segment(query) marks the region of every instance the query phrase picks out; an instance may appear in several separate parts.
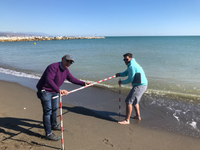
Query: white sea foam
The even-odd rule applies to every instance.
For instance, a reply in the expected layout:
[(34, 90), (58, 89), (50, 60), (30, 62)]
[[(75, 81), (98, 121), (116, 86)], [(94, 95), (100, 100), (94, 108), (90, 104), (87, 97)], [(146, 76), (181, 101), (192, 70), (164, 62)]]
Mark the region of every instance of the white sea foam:
[(0, 73), (8, 74), (11, 75), (21, 77), (30, 78), (35, 79), (39, 79), (40, 77), (35, 75), (26, 73), (13, 70), (2, 68), (0, 66)]
[(192, 125), (192, 129), (193, 127), (196, 131), (200, 132), (200, 128), (199, 130), (197, 126), (197, 121), (196, 123), (193, 119), (191, 122), (187, 122), (187, 125), (188, 123), (191, 127)]
[[(8, 74), (11, 75), (15, 76), (28, 78), (35, 79), (40, 79), (40, 77), (33, 74), (30, 74), (26, 73), (13, 70), (2, 68), (0, 66), (0, 73)], [(109, 88), (114, 88), (112, 87), (114, 86), (110, 85), (99, 83), (98, 85)], [(92, 82), (90, 83), (94, 84), (97, 82), (86, 80), (79, 79), (85, 82)], [(63, 82), (69, 84), (70, 83), (71, 85), (71, 82), (70, 82), (66, 80)]]
[(173, 115), (175, 119), (177, 119), (178, 122), (180, 122), (178, 115), (177, 117), (176, 114), (177, 116), (176, 111)]

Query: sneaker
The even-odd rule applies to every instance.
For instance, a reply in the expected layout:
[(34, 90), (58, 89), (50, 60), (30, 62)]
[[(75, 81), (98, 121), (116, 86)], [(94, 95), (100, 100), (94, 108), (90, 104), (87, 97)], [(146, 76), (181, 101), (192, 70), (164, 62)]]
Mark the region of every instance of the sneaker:
[(60, 140), (61, 137), (59, 136), (57, 136), (53, 133), (49, 134), (51, 135), (46, 136), (46, 139), (49, 140), (57, 141)]
[[(59, 125), (55, 125), (57, 126), (52, 127), (52, 130), (59, 130), (60, 131), (61, 130), (61, 126)], [(63, 128), (63, 132), (65, 130), (64, 126)]]

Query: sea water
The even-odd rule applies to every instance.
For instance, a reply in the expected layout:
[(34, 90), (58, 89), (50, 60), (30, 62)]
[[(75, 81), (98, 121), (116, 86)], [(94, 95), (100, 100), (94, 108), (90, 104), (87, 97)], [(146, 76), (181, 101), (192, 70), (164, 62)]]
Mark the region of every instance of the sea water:
[[(113, 75), (118, 72), (122, 72), (127, 69), (123, 61), (123, 54), (130, 52), (139, 64), (143, 67), (149, 82), (149, 91), (152, 91), (163, 94), (169, 93), (186, 96), (198, 96), (200, 92), (200, 82), (199, 77), (200, 71), (199, 67), (200, 61), (199, 57), (200, 53), (200, 36), (170, 36), (168, 37), (107, 37), (104, 39), (94, 39), (50, 41), (37, 41), (35, 46), (33, 41), (25, 42), (8, 42), (0, 43), (0, 60), (1, 72), (15, 73), (11, 71), (19, 71), (15, 74), (19, 74), (27, 73), (33, 75), (40, 76), (49, 64), (60, 61), (62, 56), (66, 54), (72, 54), (76, 62), (69, 67), (71, 72), (77, 78), (94, 82)], [(115, 80), (111, 80), (103, 83), (106, 85), (111, 86), (117, 85)]]
[[(16, 76), (20, 76), (24, 78), (34, 78), (39, 79), (43, 72), (50, 63), (61, 61), (62, 55), (69, 54), (73, 55), (75, 62), (69, 68), (74, 77), (86, 81), (95, 82), (114, 75), (119, 72), (124, 72), (127, 68), (123, 60), (123, 54), (130, 52), (136, 60), (143, 68), (146, 74), (148, 81), (148, 89), (145, 94), (148, 99), (141, 101), (141, 106), (147, 109), (151, 109), (155, 107), (160, 107), (159, 111), (162, 110), (161, 114), (167, 118), (175, 119), (179, 123), (181, 123), (195, 130), (199, 135), (200, 127), (200, 120), (199, 116), (200, 112), (200, 82), (199, 77), (200, 71), (199, 67), (200, 61), (200, 36), (142, 36), (138, 37), (107, 37), (104, 39), (93, 39), (71, 40), (36, 41), (16, 42), (4, 42), (0, 43), (0, 73), (10, 74)], [(118, 89), (117, 79), (111, 79), (100, 84), (101, 88), (106, 88), (113, 91), (117, 91)], [(131, 85), (122, 85), (122, 93), (127, 94), (131, 87)]]

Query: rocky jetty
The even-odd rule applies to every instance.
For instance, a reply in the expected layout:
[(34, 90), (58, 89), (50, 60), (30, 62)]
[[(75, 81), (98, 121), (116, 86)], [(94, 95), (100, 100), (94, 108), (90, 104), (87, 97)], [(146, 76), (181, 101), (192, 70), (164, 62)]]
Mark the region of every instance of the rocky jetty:
[(23, 41), (38, 41), (53, 40), (66, 40), (81, 39), (102, 39), (106, 37), (96, 37), (98, 36), (91, 37), (93, 36), (85, 37), (70, 37), (64, 36), (50, 37), (44, 36), (46, 37), (40, 36), (30, 36), (26, 37), (28, 36), (20, 37), (22, 36), (17, 37), (19, 36), (9, 37), (5, 36), (4, 38), (4, 36), (0, 36), (0, 42), (8, 42)]

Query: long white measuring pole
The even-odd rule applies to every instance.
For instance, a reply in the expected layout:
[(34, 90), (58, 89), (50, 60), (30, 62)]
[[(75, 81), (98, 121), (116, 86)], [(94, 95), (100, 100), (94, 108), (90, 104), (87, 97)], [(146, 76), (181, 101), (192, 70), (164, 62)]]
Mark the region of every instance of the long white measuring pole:
[[(75, 92), (80, 90), (94, 85), (105, 81), (116, 77), (115, 75), (110, 77), (109, 77), (102, 80), (96, 82), (92, 84), (87, 85), (74, 90), (68, 92), (68, 94)], [(58, 98), (60, 96), (54, 96), (52, 99)], [(62, 96), (62, 95), (61, 94), (61, 96)]]

